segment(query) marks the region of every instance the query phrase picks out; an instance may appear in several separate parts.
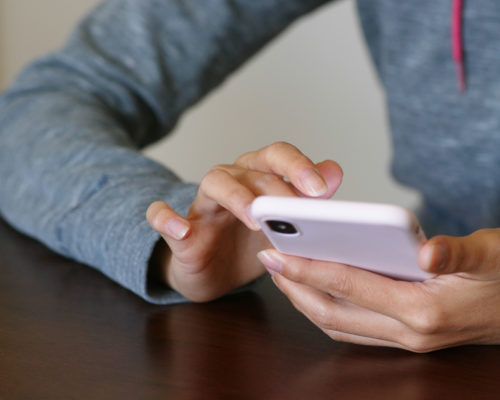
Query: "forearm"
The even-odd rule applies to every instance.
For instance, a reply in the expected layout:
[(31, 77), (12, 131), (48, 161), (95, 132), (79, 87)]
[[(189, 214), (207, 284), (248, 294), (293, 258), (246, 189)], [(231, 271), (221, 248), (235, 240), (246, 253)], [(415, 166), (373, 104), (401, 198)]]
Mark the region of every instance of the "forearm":
[(0, 210), (3, 216), (19, 229), (39, 239), (55, 250), (97, 268), (118, 282), (151, 301), (166, 302), (175, 300), (169, 292), (149, 293), (146, 280), (148, 259), (159, 236), (149, 226), (145, 218), (146, 207), (154, 200), (164, 200), (180, 213), (185, 214), (195, 194), (196, 187), (181, 182), (174, 174), (140, 154), (139, 149), (163, 136), (174, 126), (182, 112), (218, 84), (233, 70), (298, 16), (318, 5), (323, 1), (199, 1), (111, 0), (104, 3), (81, 23), (64, 49), (33, 64), (21, 74), (11, 89), (0, 98)]

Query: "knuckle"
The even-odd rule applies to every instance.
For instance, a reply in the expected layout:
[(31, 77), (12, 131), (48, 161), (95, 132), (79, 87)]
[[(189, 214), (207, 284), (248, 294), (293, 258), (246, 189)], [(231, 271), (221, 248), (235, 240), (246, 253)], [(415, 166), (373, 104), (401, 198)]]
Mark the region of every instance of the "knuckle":
[(295, 262), (291, 262), (287, 263), (284, 269), (283, 273), (290, 279), (296, 282), (302, 283), (307, 281), (308, 277), (307, 271), (309, 270), (309, 266), (303, 264), (305, 263), (307, 264), (311, 262), (305, 260), (299, 264), (300, 263)]
[(250, 158), (255, 155), (256, 152), (252, 151), (251, 152), (247, 152), (241, 155), (235, 160), (235, 164), (240, 165), (246, 165), (249, 158)]
[(278, 184), (282, 184), (284, 182), (283, 179), (273, 174), (261, 174), (257, 180), (261, 186), (269, 186)]
[(500, 231), (499, 229), (489, 228), (485, 228), (476, 231), (469, 235), (472, 237), (477, 237), (479, 241), (480, 240), (493, 241), (498, 242), (500, 239)]
[(231, 175), (232, 168), (233, 166), (229, 164), (217, 164), (212, 167), (209, 172), (216, 174), (216, 176), (224, 176)]
[[(246, 200), (247, 195), (246, 190), (242, 187), (236, 187), (229, 190), (225, 195), (225, 199), (224, 203), (229, 210), (236, 212), (243, 208), (244, 204), (246, 204)], [(243, 212), (245, 211), (240, 211)]]
[(255, 187), (265, 192), (269, 190), (267, 189), (274, 188), (280, 186), (285, 186), (286, 184), (283, 180), (283, 179), (273, 174), (260, 174), (254, 181), (254, 183)]
[(272, 164), (275, 159), (281, 157), (286, 154), (288, 157), (290, 153), (300, 153), (298, 149), (294, 146), (289, 143), (283, 141), (279, 141), (272, 144), (265, 148), (265, 152), (264, 155), (266, 160), (268, 164)]
[(296, 150), (296, 147), (289, 143), (284, 141), (278, 141), (273, 143), (267, 147), (267, 150), (273, 152), (279, 152), (292, 150)]
[(331, 294), (336, 297), (344, 298), (348, 298), (352, 296), (354, 289), (352, 280), (349, 274), (346, 269), (343, 268), (338, 270), (335, 274), (332, 274), (331, 280), (328, 285), (331, 289)]
[(422, 335), (432, 335), (440, 332), (444, 330), (446, 326), (446, 314), (443, 309), (439, 304), (434, 303), (434, 304), (420, 308), (412, 314), (409, 324), (412, 329)]
[(317, 326), (323, 329), (326, 329), (334, 331), (339, 331), (340, 329), (337, 322), (333, 317), (331, 311), (329, 307), (323, 303), (316, 304), (317, 305), (312, 313), (312, 319)]
[(161, 230), (166, 224), (169, 219), (170, 215), (170, 213), (165, 209), (160, 209), (151, 219), (151, 224), (153, 228), (157, 230)]
[(200, 188), (204, 188), (210, 185), (214, 180), (219, 172), (213, 169), (210, 169), (202, 178), (200, 184)]
[(200, 187), (205, 187), (210, 186), (219, 181), (227, 177), (228, 173), (226, 169), (226, 166), (222, 165), (217, 165), (213, 167), (212, 167), (203, 177), (200, 183)]
[(500, 247), (500, 229), (494, 229), (490, 228), (488, 229), (481, 229), (471, 234), (471, 237), (475, 238), (479, 245), (474, 246), (475, 250), (475, 265), (489, 265), (498, 270), (500, 267), (500, 251), (498, 250)]
[(500, 242), (500, 229), (480, 229), (465, 237), (457, 238), (453, 249), (451, 263), (463, 271), (477, 270), (478, 266), (489, 265), (500, 268), (500, 253), (498, 250)]
[[(453, 265), (457, 266), (461, 270), (467, 271), (472, 269), (476, 266), (482, 264), (484, 256), (482, 252), (477, 250), (479, 249), (475, 246), (467, 246), (467, 238), (459, 238), (456, 244), (454, 251), (454, 256), (452, 260)], [(470, 235), (468, 239), (476, 240), (478, 232), (476, 232), (476, 235)]]

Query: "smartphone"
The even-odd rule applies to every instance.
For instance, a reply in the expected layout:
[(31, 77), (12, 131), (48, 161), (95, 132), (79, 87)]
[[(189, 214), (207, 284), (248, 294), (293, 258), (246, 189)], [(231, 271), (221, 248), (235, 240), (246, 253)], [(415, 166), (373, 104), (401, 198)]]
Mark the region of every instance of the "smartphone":
[(403, 207), (387, 204), (289, 197), (260, 196), (254, 200), (251, 206), (251, 215), (260, 225), (262, 230), (277, 250), (283, 253), (319, 260), (332, 261), (362, 268), (398, 279), (413, 281), (422, 281), (434, 276), (418, 268), (417, 256), (420, 246), (427, 239), (415, 215)]

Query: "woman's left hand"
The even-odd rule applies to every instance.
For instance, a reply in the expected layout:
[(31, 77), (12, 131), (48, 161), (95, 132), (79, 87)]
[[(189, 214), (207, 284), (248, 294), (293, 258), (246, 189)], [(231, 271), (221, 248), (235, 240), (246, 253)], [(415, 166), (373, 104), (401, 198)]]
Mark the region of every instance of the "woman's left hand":
[(291, 301), (295, 307), (334, 340), (368, 345), (398, 347), (416, 352), (427, 352), (448, 347), (466, 344), (500, 344), (500, 229), (483, 229), (464, 237), (436, 236), (425, 243), (419, 251), (419, 264), (422, 269), (438, 276), (422, 282), (399, 281), (364, 270), (336, 263), (310, 260), (281, 254), (275, 250), (267, 250), (259, 253), (259, 258), (272, 274), (275, 284)]

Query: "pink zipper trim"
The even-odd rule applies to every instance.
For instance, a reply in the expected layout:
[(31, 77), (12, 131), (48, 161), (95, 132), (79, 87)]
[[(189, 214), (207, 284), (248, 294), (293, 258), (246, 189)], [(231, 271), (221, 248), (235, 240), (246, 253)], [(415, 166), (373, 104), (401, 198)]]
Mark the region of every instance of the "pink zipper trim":
[(452, 56), (456, 66), (458, 83), (460, 92), (464, 92), (466, 89), (466, 81), (464, 63), (463, 34), (462, 30), (463, 12), (463, 0), (452, 0), (452, 15), (451, 28), (452, 50)]

